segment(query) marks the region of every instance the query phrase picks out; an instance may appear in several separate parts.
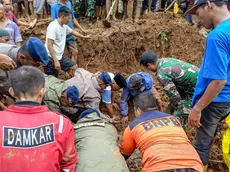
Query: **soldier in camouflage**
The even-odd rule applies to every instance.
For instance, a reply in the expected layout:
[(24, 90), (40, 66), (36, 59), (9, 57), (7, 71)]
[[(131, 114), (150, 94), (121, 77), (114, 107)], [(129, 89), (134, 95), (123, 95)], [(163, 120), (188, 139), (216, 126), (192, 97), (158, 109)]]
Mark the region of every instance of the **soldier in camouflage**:
[(170, 103), (168, 109), (172, 115), (173, 114), (179, 118), (184, 128), (186, 128), (187, 121), (189, 112), (190, 112), (192, 105), (192, 98), (196, 84), (197, 78), (198, 78), (199, 68), (189, 63), (173, 58), (163, 58), (159, 59), (153, 51), (145, 51), (140, 61), (141, 64), (146, 67), (150, 70), (156, 73), (157, 78), (163, 89), (169, 98)]
[(76, 123), (78, 118), (78, 116), (84, 109), (80, 109), (73, 106), (78, 103), (79, 95), (78, 88), (75, 86), (68, 87), (68, 86), (65, 81), (59, 79), (51, 75), (45, 75), (45, 84), (46, 92), (43, 98), (43, 103), (44, 103), (48, 106), (51, 111), (58, 112), (64, 114), (70, 118), (72, 122)]

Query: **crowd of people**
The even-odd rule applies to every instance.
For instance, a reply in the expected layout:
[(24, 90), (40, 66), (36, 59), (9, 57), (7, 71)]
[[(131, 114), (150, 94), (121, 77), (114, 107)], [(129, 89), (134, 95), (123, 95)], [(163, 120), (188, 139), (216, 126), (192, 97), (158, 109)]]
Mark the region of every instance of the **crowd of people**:
[[(23, 44), (17, 25), (27, 25), (32, 28), (35, 23), (24, 23), (18, 20), (10, 9), (11, 1), (4, 0), (0, 7), (0, 26), (5, 26), (0, 31), (0, 97), (8, 96), (15, 102), (7, 108), (2, 102), (0, 106), (1, 110), (0, 133), (1, 142), (0, 151), (0, 171), (36, 171), (41, 172), (45, 171), (90, 172), (108, 171), (115, 172), (130, 171), (125, 161), (132, 155), (136, 148), (140, 149), (142, 161), (142, 172), (158, 171), (163, 172), (198, 172), (207, 171), (210, 152), (218, 123), (230, 114), (230, 14), (227, 7), (227, 0), (198, 0), (185, 14), (197, 14), (202, 25), (208, 29), (213, 29), (209, 34), (206, 41), (206, 47), (203, 60), (200, 69), (192, 64), (170, 57), (158, 57), (154, 51), (146, 50), (140, 58), (140, 64), (155, 73), (158, 81), (169, 98), (169, 104), (166, 111), (164, 111), (160, 95), (156, 89), (152, 75), (146, 72), (138, 71), (125, 78), (119, 71), (115, 74), (107, 71), (100, 71), (93, 73), (83, 68), (79, 68), (77, 64), (77, 47), (74, 36), (89, 40), (91, 35), (86, 35), (86, 31), (80, 26), (72, 12), (70, 1), (60, 0), (51, 6), (52, 21), (47, 28), (46, 40), (45, 45), (39, 38), (31, 37)], [(128, 125), (125, 130), (120, 144), (118, 144), (118, 135), (115, 124), (122, 123)], [(197, 128), (196, 137), (193, 143), (190, 142), (185, 132), (188, 126)], [(118, 90), (122, 90), (119, 108), (113, 102), (112, 94)], [(133, 101), (135, 119), (130, 122), (128, 102)], [(32, 9), (33, 1), (24, 1), (26, 12), (34, 13)], [(71, 78), (67, 80), (58, 79), (58, 75), (64, 72), (70, 73)], [(63, 54), (66, 46), (71, 53), (71, 57), (67, 57)], [(100, 103), (104, 103), (107, 111), (103, 114), (100, 109)], [(73, 29), (73, 23), (81, 30), (81, 34)], [(45, 1), (34, 1), (36, 5), (40, 6)], [(225, 140), (225, 144), (229, 146), (230, 140)], [(120, 115), (114, 112), (120, 108)]]
[[(88, 23), (91, 24), (96, 21), (102, 18), (106, 18), (109, 12), (110, 8), (112, 8), (111, 19), (117, 20), (117, 16), (121, 16), (124, 20), (127, 19), (133, 19), (136, 21), (141, 16), (139, 15), (145, 14), (149, 12), (153, 12), (162, 11), (172, 3), (175, 3), (171, 0), (118, 0), (60, 0), (12, 0), (1, 0), (1, 2), (4, 6), (8, 16), (12, 18), (10, 19), (17, 24), (32, 27), (36, 24), (37, 19), (41, 17), (46, 17), (51, 14), (53, 20), (53, 15), (57, 15), (57, 11), (54, 11), (56, 7), (64, 4), (70, 8), (72, 12), (73, 16), (70, 16), (74, 18), (84, 17), (88, 17)], [(181, 0), (183, 1), (178, 1), (181, 13), (185, 13), (186, 10), (192, 5), (193, 1), (191, 0)], [(16, 19), (22, 16), (28, 18), (30, 22), (29, 23), (19, 21)], [(192, 16), (187, 14), (186, 19), (187, 21), (192, 24)], [(173, 9), (173, 5), (172, 7), (169, 9)], [(114, 1), (114, 6), (112, 5)]]

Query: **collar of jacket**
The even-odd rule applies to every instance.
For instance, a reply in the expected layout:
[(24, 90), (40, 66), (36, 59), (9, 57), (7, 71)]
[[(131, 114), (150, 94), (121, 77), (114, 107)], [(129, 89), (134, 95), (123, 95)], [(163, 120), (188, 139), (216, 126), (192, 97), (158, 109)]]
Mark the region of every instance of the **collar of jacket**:
[(25, 107), (32, 106), (30, 107), (35, 106), (41, 106), (41, 104), (37, 102), (31, 101), (17, 101), (19, 102), (15, 102), (14, 105), (17, 106), (27, 106)]
[(155, 74), (156, 77), (157, 75), (159, 70), (162, 65), (163, 65), (164, 61), (162, 59), (158, 59), (158, 63), (157, 70)]
[(26, 114), (37, 113), (46, 112), (50, 111), (47, 106), (43, 106), (36, 102), (28, 101), (19, 101), (21, 102), (16, 102), (15, 104), (8, 107), (6, 111), (9, 111), (17, 113), (22, 113)]
[(97, 79), (97, 77), (96, 76), (92, 76), (91, 80), (93, 85), (96, 89), (98, 92), (103, 93), (103, 91), (99, 85)]

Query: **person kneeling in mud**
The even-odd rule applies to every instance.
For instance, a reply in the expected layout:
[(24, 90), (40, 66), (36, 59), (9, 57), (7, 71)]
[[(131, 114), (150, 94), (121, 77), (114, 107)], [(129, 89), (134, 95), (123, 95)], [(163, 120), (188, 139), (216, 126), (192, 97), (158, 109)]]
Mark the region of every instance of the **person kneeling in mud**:
[(147, 92), (145, 92), (140, 94), (134, 98), (134, 113), (137, 118), (132, 122), (129, 125), (125, 130), (123, 137), (123, 140), (120, 146), (120, 151), (127, 160), (131, 156), (135, 149), (138, 148), (142, 154), (142, 171), (149, 172), (157, 171), (164, 172), (203, 172), (203, 166), (198, 154), (186, 135), (178, 119), (174, 116), (161, 112), (157, 110), (156, 100), (154, 96)]
[(125, 160), (119, 151), (118, 142), (118, 134), (116, 128), (103, 117), (103, 115), (96, 110), (92, 109), (88, 109), (81, 114), (78, 121), (74, 126), (75, 140), (75, 145), (78, 152), (78, 162), (76, 167), (77, 171), (91, 172), (93, 171), (98, 172), (102, 171), (117, 172), (129, 172), (129, 170), (125, 161)]
[(79, 102), (74, 106), (85, 108), (90, 108), (99, 110), (99, 107), (101, 102), (105, 104), (108, 114), (113, 122), (116, 123), (120, 122), (120, 116), (117, 116), (114, 112), (114, 107), (112, 103), (112, 96), (111, 98), (112, 91), (116, 91), (126, 86), (126, 82), (123, 76), (119, 74), (115, 75), (109, 72), (103, 72), (100, 74), (95, 74), (88, 71), (82, 68), (78, 68), (75, 72), (74, 77), (70, 79), (65, 81), (66, 82), (68, 86), (75, 86), (78, 88), (79, 92)]
[(62, 113), (69, 117), (70, 118), (72, 122), (76, 123), (78, 116), (86, 109), (84, 108), (77, 108), (73, 106), (78, 103), (79, 96), (79, 92), (77, 87), (75, 86), (68, 86), (65, 81), (59, 79), (51, 75), (45, 75), (45, 84), (46, 92), (44, 96), (43, 101), (49, 108), (52, 111)]
[(122, 123), (127, 123), (129, 119), (128, 118), (128, 102), (136, 96), (141, 93), (144, 92), (152, 93), (156, 98), (157, 100), (157, 105), (160, 111), (164, 110), (163, 109), (162, 103), (159, 95), (157, 91), (154, 86), (154, 81), (152, 77), (149, 73), (143, 72), (137, 72), (139, 73), (135, 73), (129, 76), (126, 81), (126, 85), (123, 89), (120, 100), (120, 113), (122, 117)]

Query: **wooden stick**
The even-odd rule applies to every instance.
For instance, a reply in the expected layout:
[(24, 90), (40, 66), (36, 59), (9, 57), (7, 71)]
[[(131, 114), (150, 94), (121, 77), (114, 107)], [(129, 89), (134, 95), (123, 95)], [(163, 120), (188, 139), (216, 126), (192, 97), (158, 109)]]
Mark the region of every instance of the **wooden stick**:
[(114, 7), (117, 0), (114, 0), (114, 1), (111, 7), (110, 8), (110, 9), (107, 15), (106, 20), (108, 20), (111, 13)]
[(177, 0), (174, 0), (165, 10), (164, 12), (168, 11), (174, 4)]

